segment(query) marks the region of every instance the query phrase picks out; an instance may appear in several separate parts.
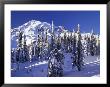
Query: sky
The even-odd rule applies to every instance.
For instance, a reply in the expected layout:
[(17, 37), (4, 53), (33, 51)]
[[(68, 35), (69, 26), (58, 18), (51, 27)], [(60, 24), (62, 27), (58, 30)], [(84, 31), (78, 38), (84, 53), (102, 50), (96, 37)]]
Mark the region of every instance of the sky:
[(53, 21), (55, 26), (63, 26), (67, 29), (71, 31), (73, 31), (74, 28), (74, 30), (76, 29), (78, 24), (80, 24), (80, 31), (83, 32), (91, 32), (92, 28), (94, 31), (94, 32), (99, 34), (100, 32), (100, 11), (11, 11), (11, 28), (15, 28), (31, 20), (36, 20), (38, 21), (51, 23), (53, 19)]

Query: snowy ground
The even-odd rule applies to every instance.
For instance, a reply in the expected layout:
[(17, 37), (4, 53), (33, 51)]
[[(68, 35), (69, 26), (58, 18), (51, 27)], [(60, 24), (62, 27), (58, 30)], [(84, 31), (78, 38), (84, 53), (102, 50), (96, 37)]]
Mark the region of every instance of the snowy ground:
[[(96, 56), (89, 56), (85, 57), (84, 61), (85, 63), (85, 65), (82, 71), (78, 71), (76, 67), (73, 69), (72, 70), (71, 59), (71, 54), (67, 53), (63, 54), (65, 55), (64, 66), (64, 77), (93, 77), (91, 76), (99, 77), (100, 75), (100, 58)], [(44, 61), (42, 62), (38, 62), (40, 63), (35, 62), (31, 63), (31, 71), (28, 71), (30, 66), (30, 63), (28, 62), (21, 64), (20, 65), (20, 70), (16, 70), (16, 64), (12, 64), (11, 76), (14, 77), (46, 77), (47, 75), (47, 70), (48, 66), (47, 63), (49, 62)]]

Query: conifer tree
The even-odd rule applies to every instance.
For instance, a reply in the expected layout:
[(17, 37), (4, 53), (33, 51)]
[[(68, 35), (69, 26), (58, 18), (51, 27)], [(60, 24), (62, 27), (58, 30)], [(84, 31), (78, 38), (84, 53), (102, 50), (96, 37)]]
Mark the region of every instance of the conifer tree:
[(88, 56), (88, 51), (87, 47), (88, 45), (87, 41), (87, 37), (86, 34), (83, 38), (83, 43), (82, 44), (84, 52), (84, 55), (87, 56)]
[(37, 47), (36, 52), (38, 61), (40, 61), (40, 51), (41, 53), (40, 44), (40, 38), (39, 34), (38, 34)]
[(96, 51), (96, 55), (100, 55), (100, 44), (99, 35), (98, 35), (96, 43), (96, 48), (97, 46)]
[(55, 43), (55, 38), (54, 29), (53, 20), (52, 23), (52, 29), (51, 36), (50, 49), (49, 51), (51, 52), (56, 46)]
[(96, 51), (95, 49), (96, 45), (95, 46), (96, 40), (95, 39), (93, 29), (91, 33), (91, 34), (90, 47), (90, 52), (91, 56), (94, 56)]
[(22, 38), (23, 32), (20, 30), (18, 33), (18, 34), (17, 38), (18, 36), (17, 43), (16, 56), (15, 55), (16, 58), (17, 68), (19, 71), (20, 68), (19, 63), (23, 62), (22, 61), (22, 56), (23, 58), (22, 51)]
[(61, 37), (59, 35), (57, 38), (57, 42), (56, 46), (57, 44), (57, 49), (60, 50), (61, 48)]
[(61, 51), (57, 51), (59, 50), (56, 48), (55, 49), (51, 51), (48, 63), (48, 77), (58, 77), (63, 76), (63, 69), (64, 59), (63, 61), (64, 57)]
[(75, 32), (73, 32), (74, 36), (73, 34), (74, 38), (73, 36), (73, 42), (72, 46), (73, 44), (72, 49), (72, 58), (71, 56), (72, 60), (72, 68), (74, 68), (76, 60), (76, 36)]
[(90, 55), (90, 38), (91, 37), (87, 36), (87, 56)]
[(29, 56), (28, 49), (26, 43), (26, 35), (24, 33), (24, 37), (23, 50), (23, 56), (24, 62), (29, 60)]
[(64, 41), (63, 41), (65, 53), (67, 50), (67, 35), (65, 31), (64, 33)]
[(83, 60), (84, 58), (82, 46), (81, 37), (79, 25), (78, 23), (77, 37), (76, 46), (75, 58), (73, 63), (75, 64), (73, 65), (76, 65), (78, 69), (79, 72), (82, 68), (84, 64)]

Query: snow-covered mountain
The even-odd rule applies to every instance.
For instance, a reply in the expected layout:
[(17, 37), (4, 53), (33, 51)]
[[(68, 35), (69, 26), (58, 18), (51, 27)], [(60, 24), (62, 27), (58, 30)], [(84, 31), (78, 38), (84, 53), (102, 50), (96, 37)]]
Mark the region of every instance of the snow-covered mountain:
[(17, 42), (16, 42), (19, 30), (20, 31), (22, 31), (26, 36), (26, 43), (29, 44), (30, 44), (31, 41), (29, 40), (33, 40), (37, 39), (36, 36), (37, 38), (38, 31), (42, 31), (44, 35), (47, 28), (47, 33), (48, 31), (47, 35), (50, 36), (51, 30), (51, 24), (50, 24), (46, 22), (41, 22), (36, 20), (32, 20), (16, 28), (12, 29), (11, 30), (11, 45), (12, 47), (16, 47)]

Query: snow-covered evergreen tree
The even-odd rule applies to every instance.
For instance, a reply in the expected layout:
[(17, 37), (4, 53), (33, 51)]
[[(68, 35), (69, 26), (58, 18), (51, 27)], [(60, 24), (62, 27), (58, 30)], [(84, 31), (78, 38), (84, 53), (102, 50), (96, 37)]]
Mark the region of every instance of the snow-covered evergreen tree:
[(90, 55), (90, 38), (91, 37), (87, 36), (87, 56)]
[(84, 58), (82, 45), (81, 38), (80, 30), (79, 25), (78, 23), (78, 29), (76, 35), (77, 39), (76, 43), (76, 47), (75, 58), (73, 64), (73, 65), (77, 66), (78, 70), (80, 71), (82, 68), (84, 64), (84, 60), (83, 62)]
[(56, 45), (58, 50), (62, 49), (61, 48), (61, 37), (59, 36), (57, 37), (57, 41)]
[(68, 41), (68, 52), (71, 53), (72, 51), (72, 44), (73, 40), (72, 42), (73, 37), (72, 36), (72, 32), (69, 32), (70, 36), (69, 34), (68, 38), (69, 36)]
[(84, 55), (87, 56), (88, 56), (88, 52), (87, 45), (88, 47), (87, 38), (86, 34), (83, 38), (82, 44), (84, 52)]
[(44, 44), (43, 49), (42, 51), (44, 52), (42, 52), (43, 56), (44, 61), (45, 60), (48, 60), (49, 52), (49, 44), (48, 40), (47, 31), (49, 29), (46, 29), (44, 41), (44, 42), (43, 46)]
[(66, 53), (68, 48), (67, 43), (67, 35), (65, 31), (64, 33), (64, 38), (63, 42), (64, 46), (64, 50)]
[(93, 29), (91, 33), (91, 34), (90, 47), (90, 52), (91, 56), (94, 56), (96, 53), (96, 38), (95, 40)]
[(65, 52), (69, 53), (70, 51), (70, 40), (69, 33), (68, 31), (67, 42), (67, 51)]
[(76, 35), (74, 31), (73, 32), (74, 36), (73, 34), (73, 42), (72, 46), (73, 44), (72, 49), (72, 58), (71, 56), (72, 60), (72, 69), (75, 65), (76, 59)]
[(98, 35), (96, 43), (96, 55), (100, 55), (100, 44), (99, 35)]
[(63, 61), (64, 57), (61, 51), (57, 51), (59, 50), (56, 48), (55, 49), (51, 51), (48, 63), (48, 77), (58, 77), (63, 76), (63, 69), (64, 59)]
[(22, 62), (25, 62), (29, 60), (29, 56), (28, 49), (26, 43), (26, 36), (24, 34), (24, 38), (23, 41), (24, 39), (23, 46), (23, 57), (24, 61)]
[(11, 50), (11, 62), (14, 63), (16, 62), (16, 49), (14, 48), (12, 49)]
[(32, 40), (31, 43), (29, 47), (29, 61), (30, 67), (29, 65), (28, 71), (31, 71), (31, 64), (33, 56), (32, 53)]
[(41, 45), (41, 39), (39, 33), (38, 36), (37, 45), (36, 52), (38, 60), (39, 61), (41, 61), (41, 50), (42, 52)]
[(22, 61), (22, 56), (23, 58), (22, 51), (22, 38), (23, 32), (20, 30), (17, 37), (18, 37), (17, 42), (16, 57), (17, 68), (19, 71), (20, 68), (19, 63), (23, 62)]
[(53, 22), (52, 20), (52, 25), (51, 29), (52, 29), (51, 35), (51, 39), (49, 48), (49, 52), (51, 52), (56, 46), (55, 41), (55, 37), (56, 39), (54, 32), (54, 27)]

